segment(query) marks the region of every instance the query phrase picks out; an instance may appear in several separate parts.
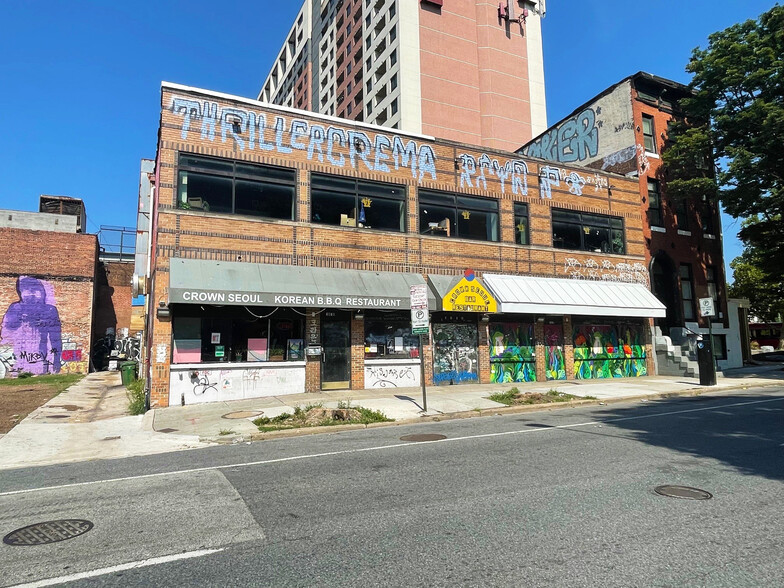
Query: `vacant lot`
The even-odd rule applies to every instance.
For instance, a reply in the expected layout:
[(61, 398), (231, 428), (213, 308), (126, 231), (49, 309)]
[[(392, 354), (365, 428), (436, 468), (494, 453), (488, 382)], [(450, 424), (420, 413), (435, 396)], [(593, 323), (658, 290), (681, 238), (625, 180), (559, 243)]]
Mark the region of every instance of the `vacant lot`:
[(85, 376), (78, 374), (67, 374), (65, 375), (53, 375), (16, 379), (6, 379), (0, 380), (0, 434), (6, 433), (31, 412)]

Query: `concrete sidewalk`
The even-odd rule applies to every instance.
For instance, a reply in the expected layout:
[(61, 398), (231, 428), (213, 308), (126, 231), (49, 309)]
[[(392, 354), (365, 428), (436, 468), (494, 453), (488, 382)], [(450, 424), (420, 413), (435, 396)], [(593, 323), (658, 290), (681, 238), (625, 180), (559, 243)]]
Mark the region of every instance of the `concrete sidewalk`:
[[(650, 377), (627, 379), (446, 386), (427, 388), (428, 412), (423, 414), (421, 388), (328, 391), (155, 409), (142, 416), (130, 416), (127, 411), (128, 400), (118, 372), (102, 372), (91, 374), (32, 413), (0, 440), (0, 470), (90, 460), (120, 458), (204, 447), (217, 443), (229, 443), (280, 435), (276, 433), (261, 434), (251, 420), (259, 416), (272, 417), (300, 406), (319, 403), (328, 409), (346, 401), (383, 412), (398, 424), (420, 422), (428, 418), (456, 418), (519, 410), (547, 410), (564, 405), (542, 405), (510, 408), (486, 398), (493, 393), (517, 387), (523, 392), (546, 392), (553, 389), (583, 398), (592, 397), (597, 400), (584, 402), (608, 402), (651, 399), (680, 394), (688, 395), (761, 386), (782, 385), (784, 378), (782, 363), (735, 370), (718, 378), (717, 387), (703, 388), (695, 378)], [(343, 427), (288, 430), (282, 435), (336, 432)]]
[[(456, 416), (478, 415), (509, 410), (505, 405), (491, 401), (487, 397), (494, 393), (516, 387), (522, 392), (546, 392), (553, 389), (583, 398), (590, 397), (601, 403), (630, 399), (658, 398), (670, 395), (705, 393), (740, 388), (781, 384), (784, 380), (782, 363), (739, 369), (718, 377), (716, 386), (707, 388), (700, 386), (698, 378), (683, 378), (659, 376), (606, 380), (582, 380), (480, 385), (434, 386), (427, 388), (427, 414), (423, 411), (421, 388), (389, 388), (385, 389), (324, 391), (320, 393), (300, 394), (154, 409), (153, 427), (157, 431), (198, 436), (202, 441), (229, 442), (268, 437), (275, 434), (261, 435), (252, 420), (260, 416), (273, 417), (285, 412), (290, 413), (298, 406), (303, 407), (309, 404), (321, 404), (326, 408), (336, 408), (341, 401), (380, 411), (397, 422), (415, 422), (425, 417), (447, 418), (451, 415)], [(551, 409), (560, 405), (539, 405), (537, 409)], [(283, 434), (308, 433), (300, 429)]]
[(149, 412), (143, 416), (131, 416), (128, 411), (128, 399), (118, 372), (96, 372), (87, 376), (31, 413), (0, 440), (0, 469), (26, 467), (89, 460), (118, 458), (173, 451), (210, 445), (193, 436), (187, 437), (154, 432), (152, 426), (154, 412)]

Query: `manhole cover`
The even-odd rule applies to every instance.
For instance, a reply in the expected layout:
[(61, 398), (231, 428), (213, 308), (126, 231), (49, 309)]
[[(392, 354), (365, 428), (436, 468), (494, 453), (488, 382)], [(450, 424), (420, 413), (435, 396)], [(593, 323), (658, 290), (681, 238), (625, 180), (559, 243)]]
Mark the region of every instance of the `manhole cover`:
[(425, 442), (442, 440), (448, 438), (444, 435), (438, 434), (413, 434), (401, 437), (400, 440), (404, 441), (415, 442)]
[(707, 491), (696, 488), (676, 485), (663, 485), (655, 488), (654, 491), (658, 494), (663, 496), (686, 499), (697, 500), (705, 500), (710, 499), (714, 496)]
[(64, 519), (33, 524), (13, 531), (3, 538), (3, 543), (13, 546), (33, 546), (53, 543), (77, 537), (93, 529), (93, 523), (87, 520), (77, 519)]
[(222, 418), (227, 419), (246, 419), (261, 416), (263, 413), (263, 411), (235, 411), (222, 415)]

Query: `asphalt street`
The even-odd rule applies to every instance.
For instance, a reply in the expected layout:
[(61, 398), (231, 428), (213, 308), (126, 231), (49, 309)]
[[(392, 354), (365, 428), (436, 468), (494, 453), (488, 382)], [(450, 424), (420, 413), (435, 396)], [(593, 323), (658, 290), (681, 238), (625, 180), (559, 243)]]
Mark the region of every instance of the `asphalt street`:
[[(83, 535), (53, 544), (30, 546), (0, 545), (0, 585), (149, 586), (781, 586), (784, 527), (780, 499), (784, 486), (784, 389), (768, 387), (721, 394), (399, 426), (277, 440), (112, 461), (90, 462), (0, 472), (0, 536), (35, 522), (85, 518), (95, 526)], [(713, 493), (712, 499), (697, 501), (659, 496), (653, 488), (665, 484), (691, 486)], [(444, 435), (444, 440), (420, 443), (400, 440), (403, 436), (424, 433)]]

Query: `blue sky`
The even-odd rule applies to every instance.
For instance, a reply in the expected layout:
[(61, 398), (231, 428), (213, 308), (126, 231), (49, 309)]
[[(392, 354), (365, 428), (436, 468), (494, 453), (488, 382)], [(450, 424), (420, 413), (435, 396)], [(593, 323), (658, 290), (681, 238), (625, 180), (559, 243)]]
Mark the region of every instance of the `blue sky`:
[[(298, 11), (300, 1), (226, 0), (220, 3), (192, 0), (187, 3), (166, 0), (125, 2), (74, 0), (0, 0), (0, 208), (36, 211), (39, 194), (59, 194), (82, 198), (87, 205), (88, 229), (96, 233), (100, 225), (135, 226), (140, 158), (155, 156), (161, 80), (165, 80), (254, 98)], [(549, 0), (543, 30), (548, 120), (553, 123), (610, 85), (640, 69), (687, 84), (689, 77), (683, 69), (694, 47), (706, 45), (708, 34), (768, 10), (775, 3), (770, 0), (686, 0), (631, 3), (627, 0)], [(740, 223), (724, 217), (726, 262), (741, 252), (735, 235)]]

